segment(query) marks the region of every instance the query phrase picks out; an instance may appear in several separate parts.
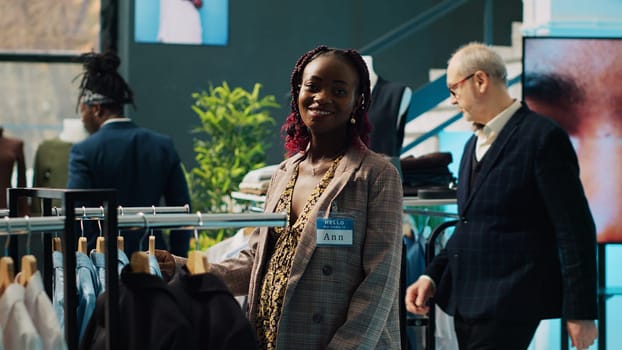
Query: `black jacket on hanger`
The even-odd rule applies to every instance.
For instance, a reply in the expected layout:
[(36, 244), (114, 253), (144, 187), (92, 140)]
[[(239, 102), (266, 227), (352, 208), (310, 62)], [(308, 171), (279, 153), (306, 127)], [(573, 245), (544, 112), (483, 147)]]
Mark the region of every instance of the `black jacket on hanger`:
[[(191, 275), (185, 267), (175, 269), (172, 279), (168, 284), (160, 277), (143, 273), (133, 273), (129, 264), (122, 271), (119, 285), (120, 339), (120, 349), (220, 349), (224, 350), (257, 349), (257, 344), (254, 330), (244, 315), (239, 305), (224, 283), (217, 277), (211, 274)], [(105, 313), (105, 292), (98, 298), (95, 311), (87, 327), (80, 349), (105, 349), (106, 344)]]
[(216, 276), (208, 273), (195, 275), (191, 275), (184, 265), (169, 284), (171, 289), (183, 303), (184, 313), (192, 325), (193, 340), (190, 349), (220, 349), (224, 350), (251, 349), (257, 349), (255, 330), (244, 315), (238, 303), (224, 283)]
[[(119, 337), (120, 349), (135, 350), (133, 349), (168, 350), (178, 349), (182, 350), (191, 349), (193, 333), (191, 325), (184, 313), (180, 312), (181, 306), (179, 301), (162, 278), (153, 275), (142, 273), (133, 273), (129, 264), (122, 271), (119, 286), (119, 310), (120, 314)], [(90, 320), (81, 343), (80, 349), (106, 349), (105, 309), (105, 293), (99, 295), (94, 313)]]

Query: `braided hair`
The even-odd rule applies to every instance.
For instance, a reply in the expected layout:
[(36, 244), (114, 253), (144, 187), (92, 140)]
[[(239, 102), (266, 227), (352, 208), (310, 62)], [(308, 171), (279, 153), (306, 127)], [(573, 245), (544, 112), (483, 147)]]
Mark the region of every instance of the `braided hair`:
[(301, 56), (298, 60), (292, 72), (290, 80), (291, 112), (287, 117), (281, 131), (285, 139), (285, 146), (288, 157), (297, 152), (304, 151), (310, 141), (310, 134), (306, 126), (302, 120), (298, 106), (298, 98), (301, 86), (303, 72), (308, 63), (312, 61), (316, 58), (330, 53), (342, 58), (354, 68), (358, 75), (358, 84), (356, 93), (361, 95), (360, 107), (355, 108), (354, 116), (356, 123), (348, 128), (348, 137), (351, 143), (355, 144), (358, 138), (367, 146), (369, 146), (369, 134), (371, 130), (371, 125), (368, 119), (368, 112), (371, 102), (369, 71), (364, 61), (358, 52), (354, 50), (345, 50), (333, 48), (329, 48), (326, 46), (318, 46)]
[[(120, 58), (113, 52), (100, 53), (91, 52), (83, 54), (79, 58), (83, 65), (84, 70), (81, 74), (77, 107), (81, 103), (93, 104), (97, 103), (114, 113), (121, 113), (124, 104), (132, 104), (134, 107), (133, 93), (130, 87), (117, 71), (121, 63)], [(100, 97), (91, 102), (87, 97), (94, 95)]]

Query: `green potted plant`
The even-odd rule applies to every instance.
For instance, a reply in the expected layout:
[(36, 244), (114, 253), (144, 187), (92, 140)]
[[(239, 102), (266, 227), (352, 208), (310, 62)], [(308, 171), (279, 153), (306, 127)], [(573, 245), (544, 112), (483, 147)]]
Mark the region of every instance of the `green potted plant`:
[[(251, 92), (239, 87), (231, 89), (225, 81), (219, 86), (209, 86), (208, 90), (191, 94), (194, 100), (192, 108), (199, 118), (201, 125), (193, 130), (196, 167), (186, 171), (192, 202), (193, 210), (205, 213), (220, 213), (231, 212), (232, 208), (230, 194), (238, 189), (239, 184), (248, 172), (266, 166), (266, 150), (269, 145), (264, 141), (275, 132), (275, 121), (270, 114), (270, 109), (280, 107), (273, 95), (260, 96), (261, 84), (256, 83)], [(222, 230), (214, 236), (216, 242), (232, 233)]]

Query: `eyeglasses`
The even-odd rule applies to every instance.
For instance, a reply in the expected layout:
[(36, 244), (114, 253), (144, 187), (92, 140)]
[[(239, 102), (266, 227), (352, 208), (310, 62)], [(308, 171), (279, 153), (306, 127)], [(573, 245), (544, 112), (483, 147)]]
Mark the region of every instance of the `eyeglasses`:
[(469, 75), (462, 79), (457, 82), (448, 85), (448, 89), (450, 94), (454, 97), (456, 97), (456, 94), (454, 90), (461, 84), (465, 82), (471, 78), (474, 77), (475, 73), (473, 73)]

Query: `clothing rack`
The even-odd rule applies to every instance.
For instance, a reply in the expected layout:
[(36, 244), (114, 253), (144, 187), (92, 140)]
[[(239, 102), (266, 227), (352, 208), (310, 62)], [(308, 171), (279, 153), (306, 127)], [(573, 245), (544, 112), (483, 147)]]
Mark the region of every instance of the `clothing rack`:
[[(38, 188), (8, 188), (9, 219), (5, 219), (5, 231), (12, 235), (14, 228), (18, 229), (19, 220), (28, 220), (25, 224), (26, 233), (32, 233), (34, 219), (17, 219), (18, 202), (22, 197), (43, 198), (43, 215), (51, 216), (51, 205), (52, 199), (61, 200), (65, 214), (64, 218), (59, 222), (59, 217), (42, 218), (49, 221), (56, 220), (55, 225), (50, 229), (57, 232), (62, 230), (63, 236), (62, 242), (64, 277), (64, 286), (65, 338), (69, 350), (78, 350), (79, 342), (77, 319), (76, 272), (76, 257), (75, 253), (77, 242), (75, 235), (76, 216), (75, 207), (77, 203), (92, 200), (104, 203), (103, 209), (105, 214), (115, 212), (117, 205), (116, 190), (107, 189), (89, 190), (69, 190)], [(119, 340), (118, 336), (119, 314), (118, 309), (110, 306), (118, 304), (118, 272), (116, 268), (107, 269), (106, 278), (106, 286), (107, 292), (105, 301), (106, 309), (106, 350), (118, 349)], [(118, 254), (116, 246), (116, 240), (108, 239), (106, 243), (106, 266), (115, 266), (118, 261)], [(113, 237), (117, 229), (117, 215), (109, 215), (104, 222), (102, 233), (109, 237)], [(52, 267), (51, 237), (44, 240), (44, 259), (44, 267)], [(11, 239), (9, 247), (9, 253), (15, 262), (19, 264), (17, 239)]]
[[(76, 281), (75, 271), (76, 267), (76, 256), (66, 252), (75, 252), (77, 239), (75, 227), (76, 221), (103, 218), (104, 227), (101, 233), (107, 238), (116, 237), (118, 228), (183, 228), (208, 229), (259, 226), (287, 226), (287, 218), (285, 213), (191, 214), (180, 211), (185, 207), (131, 207), (114, 209), (116, 205), (116, 190), (78, 190), (27, 188), (13, 188), (8, 191), (10, 217), (0, 221), (0, 236), (29, 234), (33, 232), (62, 232), (65, 278), (65, 333), (68, 349), (73, 350), (78, 348)], [(118, 304), (118, 273), (117, 269), (118, 259), (116, 239), (106, 239), (106, 264), (107, 268), (106, 279), (106, 349), (117, 349), (119, 341), (118, 334), (119, 314), (117, 308), (112, 306)], [(22, 197), (35, 197), (43, 199), (43, 217), (21, 218), (16, 217), (18, 199)], [(76, 208), (76, 202), (83, 202), (88, 200), (105, 202), (105, 206), (97, 208)], [(61, 199), (64, 208), (56, 212), (66, 215), (52, 215), (51, 199)], [(15, 262), (19, 262), (17, 244), (17, 240), (10, 240), (10, 254)], [(51, 252), (51, 237), (44, 239), (44, 251)], [(52, 266), (51, 254), (44, 254), (44, 266)], [(117, 215), (107, 215), (112, 212)]]

